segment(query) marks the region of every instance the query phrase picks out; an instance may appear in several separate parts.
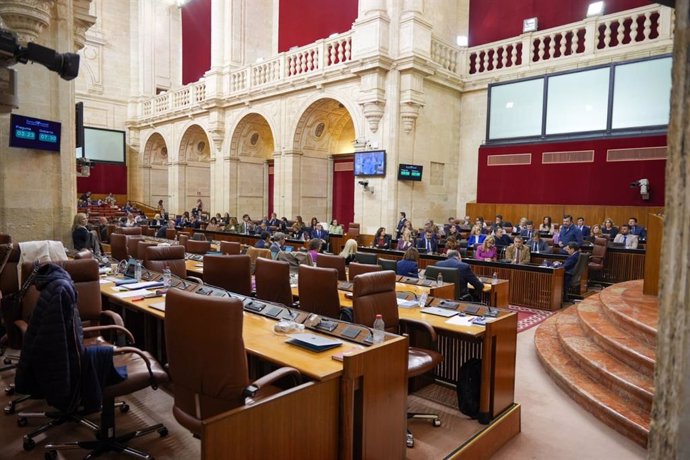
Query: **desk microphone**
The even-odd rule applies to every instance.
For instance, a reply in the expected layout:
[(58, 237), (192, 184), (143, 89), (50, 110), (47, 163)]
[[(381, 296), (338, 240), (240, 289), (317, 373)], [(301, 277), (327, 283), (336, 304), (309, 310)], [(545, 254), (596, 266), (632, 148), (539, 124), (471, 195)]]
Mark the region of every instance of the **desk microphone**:
[(176, 280), (180, 281), (181, 285), (181, 289), (186, 290), (188, 287), (189, 286), (186, 281), (177, 275), (172, 273), (171, 272), (171, 277)]

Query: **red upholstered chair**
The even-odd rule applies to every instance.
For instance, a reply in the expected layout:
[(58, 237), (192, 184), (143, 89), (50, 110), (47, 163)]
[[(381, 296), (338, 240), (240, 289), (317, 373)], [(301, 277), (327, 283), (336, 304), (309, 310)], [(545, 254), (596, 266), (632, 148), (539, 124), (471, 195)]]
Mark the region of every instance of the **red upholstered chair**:
[(144, 259), (143, 265), (147, 269), (161, 273), (166, 266), (170, 269), (172, 274), (184, 279), (187, 275), (185, 259), (185, 253), (184, 249), (181, 245), (167, 246), (158, 245), (156, 246), (147, 246), (145, 249), (146, 253)]
[(114, 233), (116, 233), (128, 235), (142, 235), (142, 228), (140, 227), (117, 227), (114, 231)]
[(139, 253), (138, 246), (139, 242), (144, 241), (142, 235), (126, 235), (126, 242), (127, 252), (129, 257), (133, 257), (137, 259), (139, 258)]
[(241, 254), (241, 244), (237, 242), (221, 241), (220, 244), (220, 252), (224, 254), (231, 255), (236, 255)]
[(127, 235), (119, 233), (112, 233), (110, 239), (111, 253), (111, 257), (117, 260), (125, 260), (128, 258), (127, 239)]
[(0, 244), (10, 244), (12, 241), (11, 236), (8, 234), (0, 233)]
[(345, 266), (345, 258), (339, 255), (319, 254), (316, 261), (316, 266), (324, 268), (335, 268), (338, 272), (338, 279), (341, 281), (347, 281), (347, 276)]
[[(436, 331), (427, 322), (399, 318), (397, 300), (395, 289), (396, 276), (394, 271), (380, 271), (367, 273), (356, 276), (353, 283), (353, 306), (354, 322), (372, 328), (377, 314), (381, 314), (388, 332), (401, 333), (400, 325), (404, 326), (405, 332), (414, 329), (416, 333), (410, 334), (411, 341), (418, 337), (420, 332), (428, 337), (431, 342), (435, 344), (437, 339)], [(433, 370), (443, 359), (442, 355), (434, 350), (410, 346), (408, 357), (408, 378), (417, 377)], [(435, 426), (440, 426), (440, 420), (437, 414), (430, 414), (408, 413), (408, 419), (413, 418), (430, 419)], [(408, 430), (407, 441), (408, 447), (412, 447), (415, 443), (412, 435)]]
[(189, 239), (189, 235), (186, 233), (180, 233), (179, 232), (178, 237), (179, 244), (183, 246), (185, 250), (186, 252), (187, 250), (187, 243)]
[(604, 263), (607, 251), (608, 239), (596, 237), (594, 243), (588, 264), (589, 276), (589, 280), (600, 280), (602, 277), (604, 267)]
[(245, 255), (205, 255), (203, 260), (204, 270), (203, 277), (205, 283), (222, 288), (235, 293), (243, 295), (251, 295), (252, 291), (251, 284), (251, 264), (249, 256)]
[(338, 273), (336, 269), (332, 268), (321, 268), (304, 265), (300, 265), (298, 273), (299, 301), (300, 309), (320, 315), (338, 319), (340, 316), (340, 301), (338, 291)]
[(262, 258), (256, 260), (255, 276), (256, 290), (256, 297), (259, 299), (280, 303), (287, 306), (293, 305), (293, 299), (290, 281), (290, 266), (288, 262)]
[(357, 275), (365, 273), (380, 271), (383, 269), (380, 265), (367, 264), (354, 262), (351, 262), (348, 267), (349, 279), (351, 283)]
[[(247, 356), (243, 340), (243, 305), (239, 299), (203, 296), (171, 288), (166, 297), (165, 338), (170, 375), (173, 382), (173, 393), (174, 397), (173, 414), (178, 422), (197, 436), (201, 434), (203, 421), (222, 413), (280, 392), (280, 388), (272, 385), (281, 380), (291, 380), (293, 385), (300, 383), (302, 377), (296, 369), (288, 367), (278, 369), (250, 383)], [(223, 257), (244, 257), (240, 256), (218, 256)]]

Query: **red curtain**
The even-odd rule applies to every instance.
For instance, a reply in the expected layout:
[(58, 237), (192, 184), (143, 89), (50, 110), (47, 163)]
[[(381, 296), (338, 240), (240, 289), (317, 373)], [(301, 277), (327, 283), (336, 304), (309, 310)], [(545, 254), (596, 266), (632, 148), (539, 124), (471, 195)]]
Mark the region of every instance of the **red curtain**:
[(340, 33), (348, 31), (357, 17), (358, 11), (358, 0), (280, 0), (279, 15), (279, 37), (278, 52), (288, 51), (292, 46), (302, 46), (312, 43), (317, 40), (325, 38), (334, 33)]
[(90, 177), (77, 177), (77, 192), (80, 194), (89, 191), (93, 193), (100, 194), (114, 193), (115, 194), (127, 194), (127, 169), (126, 165), (118, 164), (97, 163), (90, 168)]
[(333, 218), (335, 219), (347, 229), (347, 224), (354, 221), (354, 174), (353, 167), (354, 161), (352, 155), (345, 159), (339, 159), (334, 161), (332, 200)]
[(182, 81), (184, 85), (197, 81), (210, 69), (211, 61), (211, 0), (193, 0), (183, 6), (181, 13), (182, 29)]

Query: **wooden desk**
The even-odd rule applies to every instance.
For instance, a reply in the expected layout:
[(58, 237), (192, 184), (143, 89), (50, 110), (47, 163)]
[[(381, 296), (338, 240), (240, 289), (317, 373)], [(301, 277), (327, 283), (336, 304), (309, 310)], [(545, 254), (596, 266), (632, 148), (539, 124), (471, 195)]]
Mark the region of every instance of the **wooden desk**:
[(644, 278), (644, 269), (646, 253), (645, 249), (627, 249), (619, 247), (609, 246), (604, 261), (603, 281), (610, 283), (615, 283)]
[[(256, 403), (226, 412), (203, 422), (201, 435), (202, 459), (279, 458), (289, 457), (310, 459), (337, 458), (405, 458), (408, 341), (406, 337), (388, 335), (384, 343), (368, 347), (348, 343), (323, 353), (314, 353), (285, 343), (286, 336), (273, 333), (274, 320), (244, 312), (243, 330), (245, 346), (250, 356), (278, 365), (294, 367), (311, 380), (304, 384)], [(133, 321), (129, 313), (141, 315), (156, 327), (144, 327), (146, 349), (162, 358), (159, 347), (163, 340), (164, 312), (150, 307), (164, 299), (147, 299), (137, 302), (117, 297), (113, 283), (101, 284), (103, 295), (109, 303), (121, 309), (127, 326)], [(344, 356), (342, 362), (331, 359), (334, 353), (349, 350), (353, 353)], [(188, 283), (187, 291), (195, 288), (193, 283)]]

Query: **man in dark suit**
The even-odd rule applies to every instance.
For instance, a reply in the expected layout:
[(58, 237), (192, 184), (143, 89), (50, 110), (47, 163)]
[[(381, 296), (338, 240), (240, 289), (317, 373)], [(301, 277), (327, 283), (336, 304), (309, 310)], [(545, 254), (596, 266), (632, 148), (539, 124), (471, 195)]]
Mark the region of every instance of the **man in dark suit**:
[(638, 236), (638, 240), (646, 240), (646, 229), (643, 227), (638, 225), (637, 219), (634, 217), (630, 217), (628, 224), (630, 228), (630, 234)]
[(565, 250), (568, 256), (562, 265), (564, 269), (564, 294), (566, 297), (570, 286), (570, 284), (580, 256), (579, 245), (575, 242), (571, 241), (565, 248)]
[(474, 288), (473, 297), (476, 300), (480, 299), (484, 286), (483, 284), (472, 271), (470, 265), (460, 260), (458, 251), (454, 250), (448, 250), (447, 255), (447, 259), (436, 263), (435, 266), (442, 267), (457, 268), (459, 275), (459, 283), (461, 296), (467, 293), (467, 283), (471, 284)]
[(576, 227), (580, 230), (583, 239), (587, 238), (591, 233), (591, 231), (590, 227), (585, 225), (585, 220), (582, 216), (577, 218), (577, 223)]
[(529, 220), (525, 223), (524, 229), (523, 227), (520, 231), (520, 235), (523, 239), (525, 241), (529, 241), (532, 237), (532, 236), (535, 232), (538, 233), (538, 231), (535, 231), (533, 221)]
[(320, 224), (316, 224), (315, 228), (310, 235), (312, 239), (320, 239), (322, 242), (321, 247), (321, 251), (327, 250), (328, 246), (329, 233), (322, 228), (324, 227)]
[(562, 248), (561, 253), (566, 253), (566, 246), (571, 242), (575, 242), (578, 248), (583, 244), (583, 238), (581, 233), (573, 223), (573, 219), (571, 215), (565, 215), (563, 218), (563, 223), (560, 229), (559, 246)]
[(407, 221), (405, 212), (400, 212), (400, 218), (397, 225), (396, 232), (396, 240), (400, 239), (401, 237), (405, 222)]
[(545, 240), (541, 239), (540, 232), (536, 231), (532, 233), (532, 237), (526, 244), (532, 253), (551, 252), (548, 244)]
[(418, 240), (417, 245), (418, 250), (422, 253), (436, 253), (438, 249), (438, 245), (436, 237), (431, 229), (427, 229), (423, 237)]

